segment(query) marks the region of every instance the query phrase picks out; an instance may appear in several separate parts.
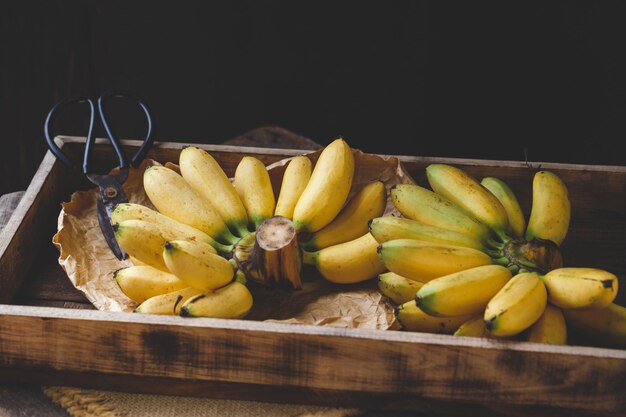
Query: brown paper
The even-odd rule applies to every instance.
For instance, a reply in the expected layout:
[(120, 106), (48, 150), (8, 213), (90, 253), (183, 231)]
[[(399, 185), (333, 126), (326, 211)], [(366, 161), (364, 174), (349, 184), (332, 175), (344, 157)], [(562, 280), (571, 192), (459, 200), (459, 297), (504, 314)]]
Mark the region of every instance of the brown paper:
[[(249, 285), (254, 298), (254, 306), (246, 319), (352, 328), (387, 329), (395, 326), (393, 311), (378, 290), (375, 280), (349, 285), (340, 285), (326, 281), (312, 267), (303, 266), (303, 290), (291, 291), (283, 289), (266, 289), (254, 283)], [(123, 294), (113, 276), (115, 270), (132, 265), (129, 260), (119, 261), (110, 250), (99, 228), (96, 208), (97, 188), (86, 191), (77, 191), (72, 196), (70, 202), (64, 203), (58, 219), (58, 231), (52, 239), (60, 252), (59, 262), (66, 272), (73, 285), (85, 295), (96, 308), (107, 311), (131, 311), (138, 305)], [(414, 182), (397, 159), (393, 157), (385, 158), (355, 150), (355, 172), (350, 197), (369, 181), (382, 180), (388, 190), (393, 184)], [(137, 169), (131, 168), (128, 178), (124, 184), (124, 190), (130, 202), (142, 204), (154, 209), (143, 190), (142, 177), (146, 168), (159, 162), (147, 159)], [(267, 166), (276, 196), (278, 194), (285, 168), (291, 158), (287, 158)], [(396, 212), (389, 197), (384, 215), (389, 215)], [(307, 154), (315, 163), (322, 150)]]

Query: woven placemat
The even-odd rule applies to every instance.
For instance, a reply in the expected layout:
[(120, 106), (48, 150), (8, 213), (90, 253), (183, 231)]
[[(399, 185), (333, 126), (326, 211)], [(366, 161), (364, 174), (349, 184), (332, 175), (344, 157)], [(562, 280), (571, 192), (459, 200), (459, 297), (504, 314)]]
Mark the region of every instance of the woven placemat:
[(359, 410), (286, 404), (267, 403), (251, 401), (212, 399), (163, 395), (135, 394), (107, 391), (88, 390), (68, 387), (43, 387), (42, 392), (62, 407), (73, 417), (225, 417), (264, 417), (268, 416), (277, 417), (356, 417), (363, 414)]

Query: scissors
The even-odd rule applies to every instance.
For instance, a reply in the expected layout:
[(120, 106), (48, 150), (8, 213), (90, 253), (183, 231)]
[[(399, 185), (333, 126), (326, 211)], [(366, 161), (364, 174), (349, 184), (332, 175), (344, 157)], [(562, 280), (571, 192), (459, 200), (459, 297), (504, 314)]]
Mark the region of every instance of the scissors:
[[(100, 120), (106, 132), (108, 140), (114, 149), (118, 159), (120, 169), (118, 175), (99, 174), (93, 173), (90, 167), (90, 159), (95, 141), (94, 133), (95, 113), (96, 105), (92, 99), (87, 97), (72, 98), (63, 100), (54, 105), (48, 113), (44, 126), (44, 134), (49, 148), (56, 158), (69, 167), (74, 167), (75, 163), (57, 146), (50, 134), (50, 126), (55, 116), (60, 109), (70, 105), (87, 104), (89, 112), (89, 124), (82, 164), (83, 174), (95, 185), (100, 189), (97, 201), (97, 209), (99, 225), (107, 244), (118, 259), (123, 261), (127, 256), (116, 240), (111, 219), (111, 214), (117, 204), (123, 203), (128, 201), (121, 185), (127, 180), (130, 165), (136, 167), (142, 161), (153, 142), (152, 133), (152, 119), (148, 108), (143, 101), (129, 94), (107, 92), (97, 97), (97, 107)], [(147, 131), (142, 144), (129, 163), (124, 153), (120, 142), (114, 135), (108, 121), (105, 109), (105, 102), (111, 98), (129, 100), (137, 104), (145, 115), (147, 123)]]

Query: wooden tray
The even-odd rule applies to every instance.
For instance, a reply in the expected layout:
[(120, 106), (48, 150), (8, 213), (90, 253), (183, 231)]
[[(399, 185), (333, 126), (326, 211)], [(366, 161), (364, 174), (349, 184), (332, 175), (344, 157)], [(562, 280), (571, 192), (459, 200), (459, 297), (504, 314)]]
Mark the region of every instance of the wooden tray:
[[(590, 415), (623, 415), (626, 411), (626, 350), (589, 347), (581, 339), (578, 346), (552, 346), (540, 344), (393, 331), (371, 331), (234, 320), (167, 317), (97, 311), (76, 291), (57, 262), (58, 253), (51, 243), (61, 202), (67, 201), (74, 190), (90, 188), (79, 171), (68, 170), (48, 152), (15, 213), (0, 236), (0, 298), (0, 357), (0, 379), (7, 381), (78, 386), (116, 390), (272, 401), (326, 404), (380, 409), (438, 411), (451, 415), (485, 415), (487, 410), (509, 416), (528, 410), (534, 415), (571, 415), (575, 411)], [(555, 171), (568, 185), (573, 205), (571, 231), (563, 247), (565, 262), (571, 266), (592, 266), (604, 268), (624, 277), (626, 266), (626, 167), (545, 164), (541, 167)], [(524, 211), (529, 213), (532, 176), (537, 166), (516, 162), (400, 156), (401, 160), (419, 183), (425, 184), (424, 169), (432, 161), (457, 165), (476, 177), (495, 175), (507, 181), (518, 194)], [(243, 155), (252, 154), (268, 164), (303, 151), (209, 145), (197, 145), (211, 152), (230, 176)], [(162, 162), (177, 161), (182, 143), (158, 143), (148, 156)], [(64, 151), (78, 160), (83, 148), (80, 138), (60, 137), (56, 139)], [(101, 169), (114, 159), (108, 147), (98, 146), (94, 155)], [(125, 141), (125, 147), (136, 148), (139, 142)], [(624, 290), (617, 302), (624, 304)]]

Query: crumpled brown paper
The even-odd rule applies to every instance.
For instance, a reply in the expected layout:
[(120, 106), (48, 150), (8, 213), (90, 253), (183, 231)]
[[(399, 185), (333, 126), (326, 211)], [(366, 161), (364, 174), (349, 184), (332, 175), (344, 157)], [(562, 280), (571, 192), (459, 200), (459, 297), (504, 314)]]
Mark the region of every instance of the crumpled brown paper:
[[(339, 285), (326, 281), (311, 267), (305, 265), (302, 272), (303, 290), (291, 291), (283, 289), (266, 289), (255, 283), (248, 284), (256, 302), (246, 319), (352, 328), (385, 329), (396, 327), (393, 311), (378, 290), (374, 279), (359, 284)], [(97, 188), (86, 191), (78, 191), (73, 194), (70, 201), (63, 204), (58, 220), (58, 230), (52, 240), (60, 251), (59, 262), (76, 288), (82, 292), (97, 309), (108, 311), (131, 311), (138, 305), (123, 294), (112, 275), (119, 269), (132, 265), (129, 260), (119, 261), (110, 250), (99, 228), (96, 208)], [(355, 172), (350, 197), (369, 181), (380, 180), (384, 182), (388, 190), (393, 184), (414, 182), (396, 157), (384, 158), (354, 150), (355, 160)], [(129, 201), (154, 208), (143, 190), (142, 180), (145, 169), (159, 162), (146, 159), (137, 169), (132, 168), (123, 187)], [(286, 158), (268, 166), (274, 191), (277, 196), (285, 169), (290, 158)], [(395, 210), (389, 197), (384, 215), (393, 214)], [(322, 150), (307, 154), (315, 163)]]

